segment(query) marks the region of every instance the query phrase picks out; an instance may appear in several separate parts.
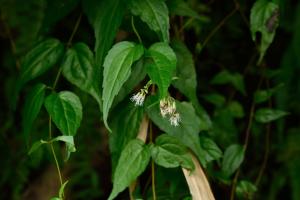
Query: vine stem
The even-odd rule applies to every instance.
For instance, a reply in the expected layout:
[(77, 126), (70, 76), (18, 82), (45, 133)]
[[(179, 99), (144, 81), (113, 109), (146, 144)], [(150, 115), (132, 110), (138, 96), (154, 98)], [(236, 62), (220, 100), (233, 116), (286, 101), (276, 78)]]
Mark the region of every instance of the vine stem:
[(214, 29), (210, 32), (204, 41), (202, 45), (202, 48), (204, 48), (209, 41), (214, 35), (226, 22), (230, 17), (234, 15), (238, 8), (236, 7), (226, 16), (225, 17)]
[(131, 20), (131, 22), (132, 28), (140, 43), (142, 44), (142, 40), (134, 24), (134, 18), (132, 15)]
[[(245, 139), (243, 149), (245, 155), (246, 153), (246, 151), (248, 146), (251, 130), (252, 125), (254, 117), (255, 109), (256, 107), (254, 102), (252, 102), (250, 110), (249, 118), (246, 130)], [(242, 165), (240, 165), (234, 177), (232, 184), (231, 192), (230, 196), (230, 200), (234, 200), (235, 196), (235, 190), (237, 181), (239, 177), (240, 171)], [(259, 82), (257, 86), (257, 90), (261, 87), (263, 80), (263, 76), (261, 76)]]
[[(271, 123), (267, 124), (266, 128), (265, 145), (265, 150), (262, 164), (257, 177), (255, 181), (256, 188), (258, 186), (260, 182), (264, 172), (267, 165), (268, 157), (269, 159), (270, 143), (270, 139), (271, 127)], [(272, 102), (269, 98), (268, 104), (269, 108), (272, 108)], [(269, 80), (266, 81), (267, 89), (270, 89), (270, 85)]]
[(75, 25), (70, 37), (68, 41), (67, 46), (70, 47), (72, 43), (72, 41), (74, 37), (76, 32), (77, 32), (79, 25), (81, 21), (82, 15), (82, 13), (81, 13), (78, 18)]
[[(52, 152), (55, 162), (55, 163), (57, 170), (60, 183), (60, 186), (64, 185), (63, 184), (63, 179), (59, 164), (54, 148), (52, 143), (50, 143), (51, 152)], [(67, 47), (70, 47), (75, 34), (76, 33), (80, 23), (82, 16), (82, 14), (80, 14), (77, 20), (73, 30), (69, 39), (67, 43)], [(54, 92), (57, 85), (57, 84), (62, 72), (62, 68), (59, 68), (59, 69), (55, 78), (52, 88), (52, 89)], [(49, 117), (49, 140), (53, 139), (52, 138), (52, 119), (50, 115)], [(64, 191), (62, 194), (64, 198)]]
[[(63, 179), (61, 173), (60, 168), (56, 154), (52, 143), (51, 141), (50, 146), (51, 150), (54, 158), (58, 174), (60, 182), (61, 187), (63, 184)], [(52, 138), (52, 129), (51, 116), (49, 116), (49, 140), (53, 139)]]

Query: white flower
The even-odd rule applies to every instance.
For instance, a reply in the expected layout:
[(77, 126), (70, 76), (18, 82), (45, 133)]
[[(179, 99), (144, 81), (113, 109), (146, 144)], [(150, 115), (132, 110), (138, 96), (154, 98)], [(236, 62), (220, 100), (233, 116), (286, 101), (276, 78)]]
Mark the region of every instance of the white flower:
[(131, 97), (130, 100), (135, 103), (136, 106), (142, 106), (144, 102), (146, 94), (144, 93), (146, 92), (141, 91)]
[(161, 101), (160, 99), (160, 111), (162, 116), (165, 117), (168, 113), (168, 101), (166, 99), (162, 99)]
[(171, 116), (171, 114), (176, 112), (176, 106), (175, 101), (172, 97), (168, 97), (166, 98), (165, 98), (161, 100), (160, 101), (160, 111), (162, 116), (164, 117), (168, 114), (170, 114)]
[(180, 121), (180, 117), (179, 113), (175, 112), (171, 114), (169, 120), (171, 124), (171, 125), (176, 126), (178, 126)]

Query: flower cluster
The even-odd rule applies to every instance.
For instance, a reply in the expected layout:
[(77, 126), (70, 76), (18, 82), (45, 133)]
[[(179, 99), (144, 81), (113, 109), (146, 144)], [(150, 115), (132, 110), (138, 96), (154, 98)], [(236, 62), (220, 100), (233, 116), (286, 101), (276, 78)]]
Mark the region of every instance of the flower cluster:
[(148, 93), (148, 90), (150, 86), (152, 83), (151, 79), (139, 92), (133, 95), (130, 99), (131, 101), (135, 103), (136, 106), (142, 106), (144, 102), (145, 98)]
[(176, 105), (175, 100), (171, 97), (169, 96), (161, 100), (160, 101), (160, 111), (162, 116), (164, 117), (169, 116), (169, 120), (172, 126), (178, 126), (180, 121), (180, 116), (178, 112), (176, 110)]

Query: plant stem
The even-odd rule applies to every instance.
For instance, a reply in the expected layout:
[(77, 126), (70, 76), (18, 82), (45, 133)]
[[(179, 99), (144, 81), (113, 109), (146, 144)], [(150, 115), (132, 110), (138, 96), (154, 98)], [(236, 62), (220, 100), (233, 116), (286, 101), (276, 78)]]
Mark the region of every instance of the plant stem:
[(134, 24), (134, 18), (132, 15), (131, 20), (131, 22), (132, 28), (140, 43), (142, 44), (142, 41), (140, 36)]
[(81, 13), (78, 18), (75, 25), (70, 37), (68, 41), (67, 46), (70, 47), (72, 43), (73, 38), (75, 34), (76, 33), (78, 28), (81, 21), (82, 15), (82, 13)]
[(204, 48), (208, 42), (212, 37), (225, 23), (237, 10), (237, 7), (236, 7), (226, 16), (225, 17), (215, 28), (211, 31), (204, 41), (202, 45), (202, 48)]
[[(56, 158), (56, 154), (52, 143), (51, 141), (50, 146), (51, 150), (54, 158), (58, 174), (60, 182), (61, 187), (63, 183), (63, 180), (60, 169), (57, 157)], [(52, 129), (51, 116), (49, 116), (49, 140), (53, 139), (52, 138)]]
[[(263, 162), (260, 169), (257, 177), (255, 181), (255, 184), (257, 188), (260, 182), (264, 172), (266, 168), (269, 155), (270, 147), (270, 139), (271, 127), (271, 123), (267, 124), (266, 128), (265, 145), (265, 150), (263, 160)], [(269, 98), (268, 105), (269, 106), (267, 107), (272, 108), (272, 102)], [(270, 89), (270, 85), (269, 80), (266, 81), (267, 87), (267, 89)]]

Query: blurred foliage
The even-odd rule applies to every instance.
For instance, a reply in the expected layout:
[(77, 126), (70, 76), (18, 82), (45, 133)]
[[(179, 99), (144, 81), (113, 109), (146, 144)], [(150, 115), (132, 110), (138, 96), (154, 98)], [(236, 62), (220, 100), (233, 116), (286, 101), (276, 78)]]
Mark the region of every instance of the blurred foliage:
[[(255, 1), (237, 0), (228, 1), (166, 0), (169, 11), (170, 35), (171, 45), (177, 57), (177, 65), (182, 67), (177, 69), (175, 77), (169, 90), (176, 99), (182, 101), (177, 103), (184, 116), (182, 128), (176, 131), (166, 121), (159, 118), (159, 111), (152, 108), (145, 110), (156, 125), (154, 137), (163, 131), (184, 141), (180, 141), (193, 150), (205, 169), (216, 199), (230, 199), (232, 191), (238, 199), (283, 199), (300, 200), (300, 129), (299, 125), (300, 113), (300, 2), (295, 0), (273, 0), (271, 4), (278, 5), (279, 18), (278, 27), (275, 34), (277, 23), (273, 26), (269, 20), (276, 15), (273, 7), (257, 20), (257, 27), (251, 30), (250, 13)], [(48, 116), (46, 108), (38, 104), (52, 91), (44, 85), (52, 85), (60, 68), (61, 52), (55, 51), (57, 55), (48, 59), (38, 51), (28, 54), (35, 47), (47, 38), (56, 38), (69, 48), (71, 44), (69, 40), (78, 19), (81, 18), (78, 29), (72, 39), (73, 48), (69, 49), (69, 60), (65, 63), (64, 70), (70, 71), (68, 64), (76, 62), (77, 69), (90, 70), (88, 74), (80, 73), (87, 80), (94, 79), (94, 83), (77, 81), (75, 76), (68, 76), (68, 72), (63, 72), (66, 78), (60, 77), (56, 86), (60, 91), (70, 90), (79, 96), (82, 106), (82, 121), (75, 138), (76, 152), (72, 154), (68, 162), (64, 162), (65, 144), (57, 142), (53, 143), (64, 177), (69, 180), (64, 193), (70, 199), (107, 199), (112, 189), (112, 175), (122, 151), (130, 139), (135, 138), (138, 130), (138, 122), (142, 119), (143, 111), (129, 102), (131, 91), (142, 87), (146, 71), (142, 68), (149, 60), (143, 59), (133, 65), (131, 75), (112, 104), (112, 116), (108, 120), (113, 132), (124, 133), (120, 137), (115, 134), (110, 138), (101, 119), (103, 115), (98, 111), (102, 104), (98, 94), (100, 78), (94, 74), (102, 74), (101, 66), (108, 51), (114, 43), (125, 39), (138, 42), (131, 24), (132, 17), (125, 1), (117, 0), (89, 1), (69, 0), (62, 1), (54, 0), (0, 0), (0, 110), (0, 161), (1, 165), (0, 184), (1, 192), (0, 199), (41, 199), (58, 195), (59, 184), (57, 174), (52, 175), (49, 181), (44, 174), (51, 174), (49, 168), (54, 162), (49, 145), (43, 145), (29, 156), (28, 151), (33, 143), (42, 139), (48, 140)], [(168, 169), (156, 165), (156, 191), (158, 199), (188, 199), (190, 194), (180, 168)], [(168, 33), (161, 34), (146, 24), (162, 22), (153, 22), (147, 18), (138, 18), (148, 13), (140, 12), (139, 8), (132, 6), (134, 22), (146, 48), (161, 38), (168, 40)], [(47, 72), (33, 71), (41, 76), (34, 79), (25, 77), (27, 83), (20, 81), (23, 73), (21, 67), (29, 56), (41, 57), (41, 65), (51, 64)], [(134, 193), (135, 198), (152, 199), (151, 172), (149, 167), (139, 178), (140, 183)], [(81, 60), (95, 55), (95, 61), (82, 64)], [(119, 194), (118, 199), (128, 199), (127, 191)], [(59, 129), (52, 126), (53, 137), (59, 136)], [(20, 82), (24, 85), (17, 98), (16, 91)], [(85, 56), (76, 56), (77, 51), (86, 52)], [(35, 104), (31, 105), (27, 98), (36, 99)], [(43, 88), (41, 96), (33, 91)], [(43, 188), (48, 189), (48, 194), (43, 193)], [(262, 28), (268, 22), (269, 29)], [(94, 98), (83, 92), (88, 91)], [(90, 69), (95, 62), (96, 68)], [(41, 81), (46, 84), (38, 85)], [(153, 103), (151, 98), (147, 102)]]

